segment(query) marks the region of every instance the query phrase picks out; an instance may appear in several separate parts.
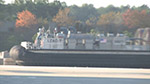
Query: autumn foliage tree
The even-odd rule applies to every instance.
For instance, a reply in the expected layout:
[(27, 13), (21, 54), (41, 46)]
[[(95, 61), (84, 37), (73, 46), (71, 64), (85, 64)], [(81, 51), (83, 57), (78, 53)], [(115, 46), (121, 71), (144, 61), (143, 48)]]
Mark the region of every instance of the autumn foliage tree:
[(97, 18), (95, 17), (92, 17), (89, 19), (85, 22), (88, 26), (95, 26), (97, 21)]
[(108, 12), (110, 13), (103, 14), (100, 16), (98, 22), (97, 20), (97, 25), (103, 28), (105, 31), (110, 32), (118, 32), (116, 30), (118, 29), (116, 28), (122, 25), (122, 19), (121, 14), (119, 11), (118, 13), (114, 12)]
[(25, 11), (19, 12), (17, 14), (17, 18), (19, 19), (16, 19), (16, 25), (17, 29), (19, 27), (24, 27), (29, 28), (36, 24), (37, 24), (37, 20), (34, 14), (33, 14), (29, 11), (27, 10), (23, 10)]
[(90, 32), (92, 30), (96, 28), (97, 18), (98, 17), (93, 17), (89, 18), (87, 21), (86, 19), (86, 23), (85, 21), (87, 28), (86, 26), (86, 31)]
[(140, 11), (136, 10), (132, 10), (130, 9), (128, 10), (124, 13), (122, 15), (124, 21), (124, 25), (128, 26), (128, 28), (135, 28), (146, 27), (150, 27), (150, 23), (149, 25), (150, 19), (150, 13), (145, 10)]
[(66, 8), (62, 10), (60, 9), (59, 11), (53, 19), (53, 22), (56, 22), (58, 26), (65, 26), (72, 25), (73, 24), (73, 20), (71, 16), (69, 16), (70, 10), (69, 8)]
[(120, 12), (116, 13), (114, 12), (110, 12), (106, 14), (102, 14), (99, 18), (98, 23), (97, 21), (97, 25), (101, 25), (114, 24), (121, 24), (122, 22), (122, 20)]

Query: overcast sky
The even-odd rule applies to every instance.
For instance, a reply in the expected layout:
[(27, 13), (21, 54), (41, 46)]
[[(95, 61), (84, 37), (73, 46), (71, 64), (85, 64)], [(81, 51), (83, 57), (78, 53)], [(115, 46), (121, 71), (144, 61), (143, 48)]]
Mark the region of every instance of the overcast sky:
[[(130, 5), (132, 7), (133, 6), (137, 6), (135, 7), (143, 5), (148, 5), (150, 8), (150, 0), (60, 0), (58, 1), (65, 2), (66, 2), (68, 6), (72, 5), (76, 4), (74, 5), (83, 6), (81, 5), (85, 3), (89, 4), (93, 4), (94, 6), (94, 7), (98, 8), (101, 7), (105, 7), (111, 4), (112, 5), (119, 7), (122, 5), (127, 6), (125, 5)], [(15, 0), (4, 0), (7, 2), (5, 3), (9, 3)], [(53, 2), (55, 0), (49, 0), (49, 2)]]

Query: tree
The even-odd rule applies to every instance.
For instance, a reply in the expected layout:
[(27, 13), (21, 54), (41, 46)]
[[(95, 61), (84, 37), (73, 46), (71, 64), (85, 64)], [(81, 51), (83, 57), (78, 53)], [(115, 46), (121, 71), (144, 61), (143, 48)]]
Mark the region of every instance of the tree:
[(95, 29), (96, 28), (97, 18), (96, 17), (92, 17), (85, 22), (87, 26), (86, 29), (86, 30), (90, 32), (91, 29)]
[(130, 6), (128, 5), (126, 6), (121, 6), (120, 8), (120, 12), (124, 12), (129, 9), (130, 9)]
[(47, 18), (43, 18), (41, 17), (37, 19), (37, 22), (39, 26), (41, 26), (48, 27), (48, 22)]
[(95, 35), (99, 34), (99, 32), (93, 29), (90, 30), (90, 34), (97, 36)]
[(25, 0), (15, 0), (14, 3), (18, 5), (24, 4), (25, 2)]
[(92, 17), (96, 17), (99, 16), (97, 12), (96, 8), (93, 8), (95, 7), (91, 4), (83, 4), (82, 7), (77, 7), (79, 6), (74, 5), (70, 7), (71, 11), (70, 12), (71, 15), (75, 17), (73, 18), (77, 21), (80, 21), (85, 22)]
[(89, 26), (95, 26), (97, 21), (97, 18), (96, 17), (92, 17), (86, 21), (86, 24)]
[(34, 3), (48, 3), (50, 1), (48, 0), (34, 0)]
[(73, 24), (73, 20), (71, 16), (69, 16), (70, 10), (69, 8), (66, 8), (63, 10), (60, 9), (59, 11), (53, 19), (53, 22), (56, 22), (58, 26), (68, 26)]
[(123, 31), (123, 34), (129, 37), (133, 37), (133, 36), (132, 32), (130, 32), (126, 30), (127, 31)]
[(103, 30), (107, 32), (111, 32), (116, 33), (114, 32), (118, 32), (120, 31), (116, 31), (118, 27), (119, 29), (122, 24), (122, 20), (121, 13), (120, 12), (116, 13), (114, 12), (110, 12), (106, 14), (103, 14), (100, 16), (98, 22), (97, 20), (97, 25), (103, 28)]
[(149, 7), (146, 5), (141, 5), (143, 6), (135, 7), (135, 6), (130, 9), (135, 10), (141, 11), (144, 10), (149, 11)]
[(31, 0), (14, 0), (14, 2), (16, 5), (20, 5), (29, 3), (33, 3), (33, 1)]
[(0, 4), (4, 4), (5, 2), (6, 1), (0, 0)]
[(150, 27), (150, 23), (149, 25), (150, 19), (150, 13), (145, 10), (140, 11), (136, 10), (129, 10), (131, 9), (128, 10), (124, 13), (122, 15), (124, 23), (124, 25), (128, 26), (128, 28), (133, 28), (146, 27)]
[(113, 24), (120, 24), (121, 22), (121, 16), (120, 12), (117, 13), (113, 12), (109, 12), (109, 13), (101, 15), (99, 18), (98, 22), (97, 23), (98, 25), (102, 25)]
[(120, 12), (121, 10), (122, 9), (118, 7), (114, 7), (113, 5), (108, 5), (108, 6), (104, 8), (105, 7), (101, 7), (97, 9), (98, 12), (101, 16), (101, 14), (105, 14), (111, 12)]
[(19, 12), (17, 13), (17, 17), (18, 19), (16, 21), (16, 25), (17, 29), (19, 27), (24, 27), (29, 28), (34, 25), (37, 24), (37, 20), (34, 14), (33, 15), (30, 11), (26, 10), (25, 11)]

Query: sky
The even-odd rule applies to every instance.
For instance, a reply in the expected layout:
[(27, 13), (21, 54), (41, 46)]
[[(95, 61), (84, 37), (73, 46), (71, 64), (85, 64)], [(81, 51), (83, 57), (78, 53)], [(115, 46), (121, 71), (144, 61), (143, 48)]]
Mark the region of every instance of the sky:
[[(81, 5), (85, 3), (89, 4), (93, 4), (95, 8), (96, 6), (96, 8), (103, 7), (107, 7), (109, 5), (113, 5), (117, 7), (119, 7), (123, 5), (123, 6), (130, 5), (130, 7), (134, 6), (138, 7), (139, 6), (146, 5), (150, 7), (150, 0), (58, 0), (61, 2), (66, 2), (68, 6), (72, 5), (76, 4), (74, 5), (83, 6)], [(10, 3), (14, 0), (3, 0), (7, 3)], [(49, 2), (53, 2), (55, 0), (49, 0)]]

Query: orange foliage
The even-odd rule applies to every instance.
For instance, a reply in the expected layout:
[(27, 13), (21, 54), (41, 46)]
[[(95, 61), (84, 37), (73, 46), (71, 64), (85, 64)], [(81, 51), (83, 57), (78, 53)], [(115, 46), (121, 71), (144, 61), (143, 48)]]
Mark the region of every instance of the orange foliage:
[(103, 14), (100, 16), (98, 22), (97, 20), (97, 25), (101, 26), (102, 25), (114, 24), (117, 25), (122, 24), (121, 12), (120, 14), (120, 12), (116, 13), (114, 12), (110, 12), (106, 14)]
[(65, 10), (59, 10), (59, 11), (55, 17), (53, 18), (53, 22), (56, 22), (59, 26), (63, 26), (72, 25), (73, 21), (72, 17), (70, 15), (69, 17), (70, 9), (68, 8), (63, 9)]
[(122, 14), (124, 22), (125, 25), (129, 27), (127, 28), (133, 28), (137, 27), (135, 28), (142, 27), (149, 27), (150, 26), (149, 21), (150, 23), (150, 13), (148, 12), (146, 12), (146, 10), (139, 11), (137, 10), (127, 10), (126, 12)]
[(17, 18), (19, 19), (16, 19), (16, 27), (18, 28), (19, 27), (23, 27), (30, 28), (32, 25), (37, 24), (37, 20), (34, 14), (33, 15), (30, 11), (26, 10), (25, 11), (19, 12), (18, 11)]

